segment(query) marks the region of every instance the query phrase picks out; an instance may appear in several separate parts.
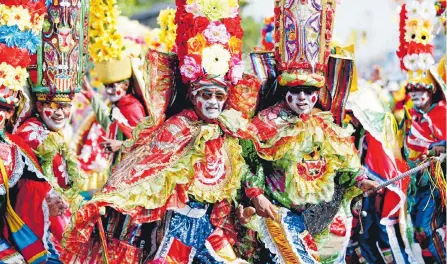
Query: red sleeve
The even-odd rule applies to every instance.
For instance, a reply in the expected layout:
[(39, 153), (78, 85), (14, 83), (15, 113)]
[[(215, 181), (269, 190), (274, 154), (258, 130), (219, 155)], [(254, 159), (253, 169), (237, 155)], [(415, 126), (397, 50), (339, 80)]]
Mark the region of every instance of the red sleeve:
[(130, 96), (125, 100), (126, 104), (119, 104), (118, 107), (123, 116), (126, 118), (130, 126), (130, 127), (126, 125), (119, 122), (118, 123), (120, 129), (124, 134), (127, 138), (131, 138), (133, 129), (135, 128), (139, 121), (145, 117), (146, 113), (144, 107), (139, 100), (132, 96)]
[(17, 198), (14, 210), (20, 217), (40, 239), (42, 239), (46, 230), (45, 229), (45, 221), (46, 221), (43, 208), (43, 203), (48, 193), (51, 189), (50, 183), (25, 179), (21, 179), (18, 184), (18, 189)]

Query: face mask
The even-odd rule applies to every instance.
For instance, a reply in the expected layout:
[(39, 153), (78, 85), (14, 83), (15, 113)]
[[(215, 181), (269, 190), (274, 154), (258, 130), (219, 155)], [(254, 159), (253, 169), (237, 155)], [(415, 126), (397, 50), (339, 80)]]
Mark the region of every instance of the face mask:
[(318, 98), (317, 91), (313, 90), (303, 89), (295, 89), (297, 90), (292, 90), (287, 92), (286, 97), (286, 101), (291, 110), (295, 112), (297, 115), (304, 114), (309, 114), (315, 105), (317, 101)]
[(205, 89), (198, 91), (195, 97), (195, 103), (197, 111), (199, 111), (201, 115), (207, 119), (213, 120), (218, 118), (222, 111), (227, 95), (223, 89), (219, 88), (208, 88), (210, 89)]
[(431, 103), (429, 102), (430, 96), (430, 92), (428, 91), (422, 90), (424, 91), (413, 91), (409, 92), (413, 102), (414, 106), (420, 109), (421, 109), (428, 105), (427, 104)]
[(42, 113), (40, 113), (42, 119), (48, 128), (53, 131), (58, 131), (64, 128), (66, 123), (69, 118), (71, 110), (71, 105), (69, 104), (58, 104), (53, 102), (49, 104), (44, 104), (42, 109)]
[(116, 103), (117, 102), (126, 95), (126, 82), (117, 82), (119, 83), (114, 83), (106, 86), (106, 93), (109, 99), (112, 103)]

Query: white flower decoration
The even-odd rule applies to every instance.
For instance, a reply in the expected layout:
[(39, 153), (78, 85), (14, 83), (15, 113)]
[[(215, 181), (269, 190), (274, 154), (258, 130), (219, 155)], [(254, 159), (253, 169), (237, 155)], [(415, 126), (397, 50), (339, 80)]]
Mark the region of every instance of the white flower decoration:
[(409, 4), (407, 6), (407, 15), (409, 19), (414, 18), (420, 18), (420, 13), (421, 5), (417, 0), (413, 1)]
[(229, 62), (231, 58), (231, 53), (220, 44), (216, 44), (209, 47), (204, 48), (202, 52), (202, 65), (206, 72), (213, 75), (219, 76), (223, 76), (228, 72), (229, 68)]
[(419, 15), (422, 19), (426, 20), (430, 20), (434, 18), (436, 14), (436, 8), (433, 2), (429, 1), (422, 1), (424, 2), (420, 3)]
[(410, 55), (406, 55), (403, 59), (404, 66), (410, 71), (415, 71), (417, 70), (420, 63), (420, 58), (418, 54), (412, 54)]
[(429, 53), (423, 53), (419, 55), (419, 60), (420, 70), (426, 71), (430, 69), (434, 64), (435, 62), (433, 56)]

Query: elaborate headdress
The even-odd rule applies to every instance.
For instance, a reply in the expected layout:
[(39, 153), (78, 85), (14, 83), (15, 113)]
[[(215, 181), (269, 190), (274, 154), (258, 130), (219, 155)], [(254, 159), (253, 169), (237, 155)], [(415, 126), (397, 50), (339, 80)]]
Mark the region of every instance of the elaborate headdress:
[(36, 53), (41, 42), (39, 34), (42, 28), (47, 9), (45, 5), (45, 1), (22, 1), (24, 2), (7, 0), (0, 3), (0, 105), (9, 108), (13, 108), (18, 102), (18, 94), (27, 83), (28, 74), (27, 68), (31, 62), (31, 56)]
[(333, 23), (335, 10), (335, 0), (275, 0), (275, 43), (277, 67), (281, 73), (278, 79), (280, 85), (285, 86), (309, 86), (319, 88), (325, 86), (325, 76), (328, 57), (330, 53), (330, 44), (332, 36)]
[(177, 0), (177, 9), (175, 21), (177, 25), (177, 37), (176, 39), (177, 51), (180, 63), (180, 70), (183, 82), (191, 87), (192, 93), (196, 87), (204, 85), (215, 85), (226, 88), (229, 83), (236, 84), (242, 77), (243, 70), (242, 57), (242, 41), (243, 31), (240, 24), (239, 9), (238, 0)]
[(75, 93), (79, 91), (79, 86), (82, 75), (84, 73), (85, 53), (84, 49), (86, 45), (84, 39), (87, 35), (87, 31), (84, 27), (86, 20), (86, 10), (89, 6), (84, 3), (85, 0), (54, 0), (49, 2), (48, 13), (42, 32), (42, 45), (37, 52), (36, 65), (30, 67), (30, 72), (32, 84), (32, 91), (36, 96), (39, 101), (69, 102), (73, 99)]
[(408, 82), (406, 86), (406, 90), (419, 89), (425, 89), (433, 91), (433, 93), (437, 92), (437, 84), (441, 88), (443, 84), (436, 70), (433, 66), (435, 62), (433, 56), (433, 47), (432, 43), (433, 37), (433, 28), (434, 18), (436, 14), (436, 9), (433, 1), (422, 1), (412, 0), (407, 4), (403, 4), (400, 13), (400, 44), (397, 53), (401, 63), (401, 69), (408, 72)]

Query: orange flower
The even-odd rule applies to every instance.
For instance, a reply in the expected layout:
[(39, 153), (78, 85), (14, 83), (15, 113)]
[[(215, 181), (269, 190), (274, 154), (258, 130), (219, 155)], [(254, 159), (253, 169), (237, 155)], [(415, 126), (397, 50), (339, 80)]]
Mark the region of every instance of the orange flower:
[(200, 54), (204, 47), (205, 49), (206, 45), (206, 41), (205, 37), (201, 34), (199, 34), (192, 38), (187, 41), (188, 45), (188, 53), (193, 54)]
[(229, 41), (229, 47), (232, 54), (237, 54), (241, 52), (242, 50), (242, 41), (236, 37), (234, 36), (232, 36)]

